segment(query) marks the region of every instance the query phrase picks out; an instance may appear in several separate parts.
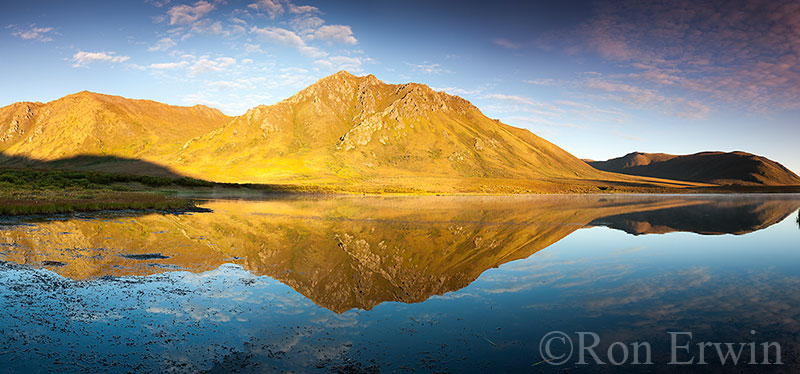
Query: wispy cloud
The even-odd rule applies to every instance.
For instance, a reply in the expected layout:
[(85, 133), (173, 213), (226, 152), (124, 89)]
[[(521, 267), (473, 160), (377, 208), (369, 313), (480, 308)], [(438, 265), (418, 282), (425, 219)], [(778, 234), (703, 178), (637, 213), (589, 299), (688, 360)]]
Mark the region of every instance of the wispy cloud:
[(338, 42), (352, 45), (357, 44), (357, 40), (354, 36), (350, 26), (340, 25), (325, 25), (316, 30), (313, 35), (314, 39), (325, 41)]
[(525, 80), (522, 82), (533, 85), (547, 86), (551, 86), (563, 83), (561, 81), (549, 78), (540, 78), (542, 79), (537, 79)]
[(320, 12), (318, 8), (313, 6), (305, 5), (298, 6), (287, 0), (259, 0), (248, 5), (248, 8), (267, 14), (269, 17), (273, 19), (287, 11), (292, 14), (300, 14), (315, 13)]
[(167, 38), (163, 38), (158, 41), (152, 46), (148, 48), (148, 51), (165, 51), (173, 47), (177, 44), (175, 41), (168, 37)]
[(219, 72), (223, 71), (226, 68), (236, 65), (236, 59), (229, 57), (222, 57), (214, 59), (213, 60), (206, 57), (201, 57), (188, 67), (188, 74), (193, 77), (210, 73)]
[(286, 29), (275, 27), (268, 27), (260, 28), (253, 26), (250, 30), (251, 33), (265, 39), (273, 42), (298, 48), (306, 46), (305, 41), (295, 33)]
[(188, 66), (189, 62), (187, 61), (181, 61), (179, 62), (157, 63), (150, 64), (148, 67), (149, 69), (162, 70), (166, 70), (184, 68)]
[(313, 46), (308, 46), (304, 40), (294, 32), (286, 29), (275, 27), (269, 27), (259, 28), (254, 26), (250, 29), (250, 33), (255, 35), (262, 39), (276, 43), (294, 47), (304, 55), (315, 58), (319, 58), (327, 56), (327, 53)]
[(115, 52), (91, 52), (79, 51), (73, 55), (73, 67), (85, 67), (94, 62), (105, 62), (118, 63), (125, 62), (131, 58), (128, 56), (119, 56), (115, 55)]
[(656, 3), (627, 0), (608, 3), (599, 8), (599, 13), (579, 29), (581, 49), (595, 52), (607, 60), (624, 64), (635, 71), (628, 77), (666, 86), (672, 86), (704, 94), (713, 99), (739, 104), (752, 109), (800, 107), (800, 40), (800, 4), (791, 0), (735, 0), (720, 6), (715, 2), (702, 0), (694, 1), (682, 0)]
[(442, 88), (436, 87), (431, 88), (437, 91), (442, 91), (452, 95), (458, 95), (462, 96), (471, 95), (477, 95), (483, 92), (483, 90), (479, 88), (477, 89), (465, 89), (454, 87), (446, 87)]
[(512, 95), (498, 94), (491, 94), (484, 96), (484, 98), (498, 100), (508, 101), (519, 104), (533, 105), (534, 101), (530, 99), (524, 97)]
[(710, 112), (710, 108), (701, 102), (696, 100), (692, 100), (682, 97), (666, 96), (655, 90), (647, 88), (624, 83), (605, 80), (599, 77), (593, 77), (585, 80), (584, 85), (587, 89), (603, 93), (601, 94), (600, 99), (614, 100), (635, 107), (648, 109), (658, 111), (666, 114), (684, 117), (694, 119), (702, 119)]
[(34, 40), (42, 42), (48, 42), (53, 40), (52, 36), (56, 34), (52, 27), (38, 27), (35, 25), (30, 25), (29, 27), (25, 28), (18, 27), (17, 25), (9, 25), (5, 28), (13, 30), (11, 35), (18, 37), (24, 40)]
[(199, 1), (191, 5), (177, 5), (171, 8), (166, 12), (169, 17), (169, 24), (173, 25), (190, 24), (196, 21), (210, 12), (215, 8), (215, 5), (206, 1)]
[(496, 45), (507, 49), (519, 49), (521, 46), (518, 44), (508, 40), (509, 39), (501, 38), (495, 38), (491, 40), (491, 42)]
[(334, 56), (324, 59), (315, 61), (316, 64), (328, 70), (347, 70), (351, 72), (358, 72), (363, 71), (361, 67), (362, 63), (361, 59), (357, 57), (339, 56)]
[(408, 66), (414, 71), (420, 72), (426, 74), (439, 74), (445, 72), (449, 73), (450, 71), (446, 69), (437, 63), (431, 63), (425, 62), (421, 64), (415, 64), (407, 63)]

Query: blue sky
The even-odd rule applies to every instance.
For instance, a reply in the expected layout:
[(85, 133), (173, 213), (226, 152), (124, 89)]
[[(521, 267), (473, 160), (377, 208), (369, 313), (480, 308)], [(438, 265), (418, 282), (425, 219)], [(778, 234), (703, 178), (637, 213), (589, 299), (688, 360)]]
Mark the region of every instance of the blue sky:
[(0, 69), (5, 88), (0, 93), (0, 107), (19, 101), (48, 101), (82, 90), (154, 100), (176, 105), (207, 104), (235, 116), (255, 105), (277, 103), (320, 78), (343, 69), (358, 75), (372, 74), (389, 83), (419, 82), (471, 100), (488, 116), (530, 130), (581, 158), (604, 159), (635, 151), (683, 154), (707, 150), (742, 150), (766, 156), (800, 172), (798, 119), (800, 114), (800, 4), (790, 1), (673, 1), (662, 4), (633, 1), (536, 2), (482, 1), (319, 1), (281, 0), (213, 1), (144, 0), (138, 1), (42, 1), (4, 2), (0, 7)]

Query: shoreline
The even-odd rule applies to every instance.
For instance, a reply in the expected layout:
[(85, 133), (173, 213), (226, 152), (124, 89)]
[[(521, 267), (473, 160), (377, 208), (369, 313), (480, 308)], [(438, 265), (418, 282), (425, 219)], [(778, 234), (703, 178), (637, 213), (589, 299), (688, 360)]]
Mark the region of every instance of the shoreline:
[[(203, 211), (195, 204), (194, 199), (217, 199), (339, 197), (414, 197), (421, 196), (432, 197), (483, 196), (487, 197), (516, 196), (618, 196), (629, 195), (652, 196), (755, 195), (767, 195), (774, 196), (794, 194), (800, 194), (800, 186), (728, 186), (693, 188), (660, 188), (648, 191), (636, 189), (620, 189), (574, 192), (534, 192), (512, 193), (474, 192), (434, 192), (430, 191), (384, 192), (342, 190), (323, 188), (316, 190), (312, 188), (294, 189), (289, 185), (275, 190), (273, 185), (242, 185), (224, 184), (212, 187), (180, 188), (165, 190), (157, 190), (145, 189), (130, 191), (96, 190), (48, 190), (4, 191), (0, 192), (0, 216), (10, 217), (17, 216), (128, 210), (145, 212), (154, 211), (163, 211), (177, 213)], [(10, 196), (16, 192), (22, 195), (18, 197)]]
[(486, 196), (563, 195), (696, 195), (769, 194), (774, 195), (800, 193), (800, 186), (723, 186), (693, 185), (688, 181), (684, 186), (652, 184), (633, 182), (582, 180), (560, 180), (472, 179), (440, 179), (438, 184), (431, 183), (434, 179), (401, 178), (361, 180), (349, 184), (339, 181), (319, 181), (304, 184), (282, 183), (265, 184), (212, 182), (188, 177), (158, 177), (83, 171), (59, 170), (15, 169), (0, 168), (0, 216), (43, 215), (51, 214), (125, 210), (186, 212), (199, 209), (192, 199), (241, 198), (294, 198), (350, 196)]

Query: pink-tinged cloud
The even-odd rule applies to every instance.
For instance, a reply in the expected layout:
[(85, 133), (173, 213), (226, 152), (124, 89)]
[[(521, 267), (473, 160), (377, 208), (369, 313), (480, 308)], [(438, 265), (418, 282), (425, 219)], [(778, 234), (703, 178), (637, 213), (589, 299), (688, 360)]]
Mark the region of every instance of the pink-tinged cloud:
[(616, 101), (634, 107), (647, 109), (671, 115), (695, 119), (704, 119), (711, 110), (708, 106), (697, 100), (692, 100), (682, 97), (668, 96), (660, 93), (656, 90), (624, 83), (606, 80), (600, 77), (593, 77), (585, 80), (584, 87), (592, 91), (599, 92), (598, 98), (608, 100)]
[(674, 86), (707, 94), (712, 99), (741, 104), (755, 109), (800, 107), (800, 2), (781, 0), (730, 1), (723, 4), (712, 1), (691, 1), (681, 0), (650, 4), (631, 0), (607, 3), (597, 9), (598, 14), (580, 28), (582, 50), (592, 50), (608, 61), (626, 64), (636, 71), (629, 78), (653, 83), (662, 86)]
[(509, 49), (519, 49), (520, 45), (518, 44), (503, 38), (495, 38), (491, 40), (492, 43), (498, 46)]
[(166, 12), (169, 17), (169, 24), (171, 25), (190, 24), (196, 21), (210, 12), (215, 8), (215, 5), (205, 1), (199, 1), (191, 5), (178, 5), (173, 7)]
[(7, 28), (13, 29), (12, 35), (20, 38), (24, 40), (34, 40), (42, 42), (48, 42), (53, 40), (52, 35), (55, 34), (52, 27), (37, 27), (33, 25), (26, 29), (19, 28), (15, 25), (9, 25)]

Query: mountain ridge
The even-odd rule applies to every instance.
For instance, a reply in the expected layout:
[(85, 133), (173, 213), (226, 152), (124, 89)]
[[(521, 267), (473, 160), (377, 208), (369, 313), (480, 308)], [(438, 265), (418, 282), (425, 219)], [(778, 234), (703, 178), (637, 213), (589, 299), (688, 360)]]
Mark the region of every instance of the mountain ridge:
[(749, 186), (758, 185), (775, 186), (800, 185), (800, 178), (793, 172), (781, 164), (765, 157), (741, 151), (726, 152), (714, 151), (705, 151), (687, 155), (674, 155), (662, 153), (654, 153), (632, 152), (621, 157), (602, 161), (592, 161), (587, 163), (594, 167), (606, 171), (633, 175), (726, 185), (738, 185)]
[(82, 91), (46, 103), (36, 102), (25, 102), (15, 103), (0, 109), (0, 152), (7, 156), (22, 156), (43, 161), (87, 155), (137, 158), (171, 152), (178, 143), (182, 144), (185, 136), (203, 134), (231, 119), (218, 110), (200, 105), (189, 107), (173, 106), (149, 100), (129, 99), (119, 96), (101, 94), (88, 91)]
[(516, 128), (488, 118), (476, 107), (463, 98), (435, 91), (423, 84), (387, 84), (370, 75), (357, 77), (343, 71), (320, 80), (287, 99), (270, 106), (262, 105), (255, 107), (209, 134), (189, 141), (174, 160), (177, 165), (195, 165), (205, 175), (216, 175), (224, 181), (229, 175), (216, 169), (222, 165), (228, 170), (235, 169), (234, 179), (254, 182), (314, 179), (325, 181), (348, 181), (392, 175), (407, 176), (424, 174), (461, 178), (554, 178), (615, 179), (609, 175), (595, 170), (565, 151), (526, 130)]

